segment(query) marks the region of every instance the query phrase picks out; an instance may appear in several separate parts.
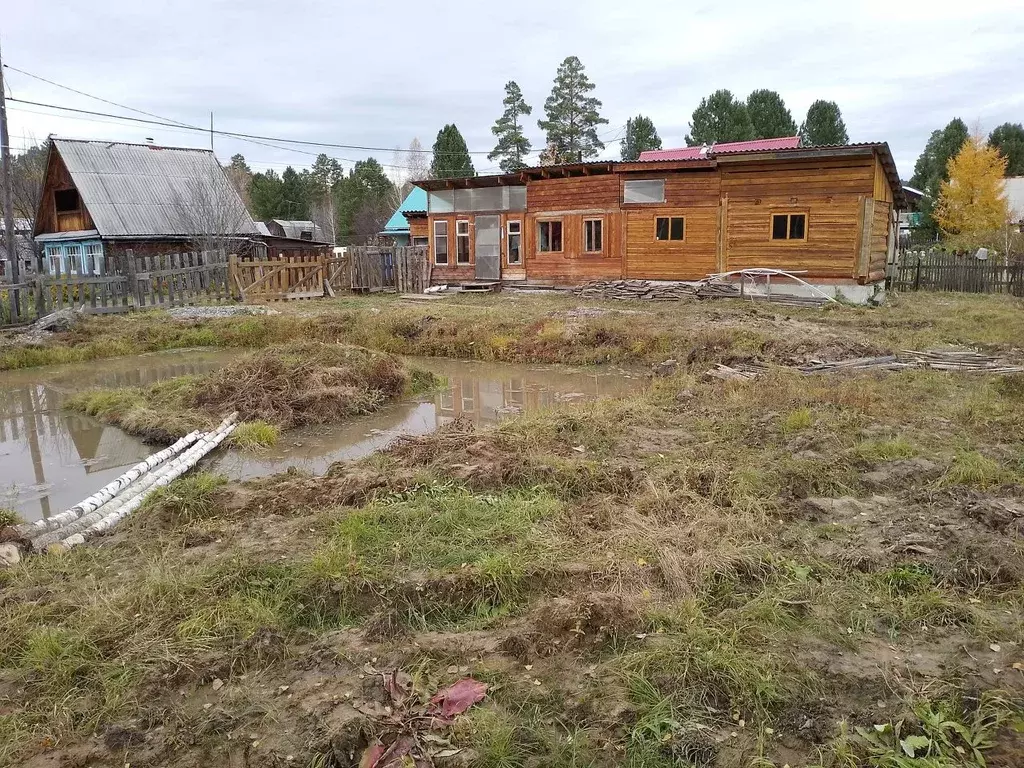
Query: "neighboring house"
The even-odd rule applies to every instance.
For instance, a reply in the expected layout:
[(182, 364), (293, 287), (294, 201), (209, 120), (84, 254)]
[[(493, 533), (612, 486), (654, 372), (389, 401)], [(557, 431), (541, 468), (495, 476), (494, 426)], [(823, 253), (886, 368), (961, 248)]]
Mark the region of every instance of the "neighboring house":
[(425, 190), (418, 187), (414, 187), (389, 219), (380, 233), (381, 236), (391, 238), (396, 246), (415, 245), (427, 246), (428, 236), (426, 223), (427, 203), (427, 194)]
[(1005, 179), (1004, 188), (1012, 222), (1017, 224), (1020, 232), (1024, 234), (1024, 176), (1018, 177), (1009, 177)]
[(333, 245), (329, 236), (324, 232), (323, 228), (311, 221), (273, 220), (268, 220), (255, 223), (261, 234), (261, 240), (266, 244), (268, 252), (275, 253), (286, 251), (303, 250)]
[[(793, 138), (644, 153), (638, 162), (596, 162), (529, 168), (512, 174), (418, 181), (427, 192), (432, 282), (523, 280), (546, 284), (572, 285), (595, 279), (697, 280), (710, 274), (763, 266), (794, 271), (809, 281), (868, 296), (884, 278), (886, 259), (896, 240), (896, 212), (907, 204), (887, 143), (801, 148)], [(850, 291), (859, 284), (872, 288)]]
[[(32, 235), (31, 220), (22, 218), (14, 218), (15, 251), (20, 259), (20, 276), (23, 277), (27, 274), (34, 274), (36, 270), (36, 263)], [(12, 274), (6, 249), (6, 230), (4, 218), (0, 215), (0, 280), (9, 278)]]
[(54, 139), (50, 142), (44, 186), (36, 218), (34, 238), (44, 250), (44, 267), (51, 272), (86, 274), (101, 272), (105, 265), (117, 264), (117, 257), (130, 250), (143, 254), (168, 253), (199, 249), (197, 243), (249, 244), (260, 234), (233, 185), (228, 180), (211, 150), (99, 141)]
[(902, 183), (902, 187), (907, 203), (906, 210), (900, 211), (898, 223), (899, 231), (899, 238), (909, 240), (913, 230), (921, 226), (923, 222), (923, 215), (920, 211), (921, 202), (924, 196), (924, 192)]

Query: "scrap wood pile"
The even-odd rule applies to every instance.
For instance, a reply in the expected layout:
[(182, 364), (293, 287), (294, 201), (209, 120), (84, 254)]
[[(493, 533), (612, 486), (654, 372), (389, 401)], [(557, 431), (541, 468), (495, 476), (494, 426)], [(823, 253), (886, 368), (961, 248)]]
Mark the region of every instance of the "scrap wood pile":
[[(857, 358), (838, 361), (816, 361), (793, 369), (808, 374), (850, 370), (875, 370), (894, 371), (912, 369), (928, 369), (941, 371), (993, 373), (997, 374), (1024, 373), (1024, 366), (1014, 366), (999, 358), (968, 350), (933, 350), (925, 351), (903, 350), (896, 355)], [(756, 378), (769, 370), (769, 366), (757, 363), (737, 363), (730, 366), (719, 364), (707, 372), (708, 376), (725, 380), (748, 380)]]
[(666, 282), (653, 282), (645, 280), (597, 280), (584, 283), (571, 291), (579, 297), (612, 300), (666, 301), (677, 301), (686, 299), (729, 298), (745, 298), (754, 301), (765, 301), (790, 306), (820, 307), (829, 301), (825, 298), (798, 296), (780, 293), (746, 293), (742, 295), (737, 284), (715, 279), (707, 279), (694, 283)]

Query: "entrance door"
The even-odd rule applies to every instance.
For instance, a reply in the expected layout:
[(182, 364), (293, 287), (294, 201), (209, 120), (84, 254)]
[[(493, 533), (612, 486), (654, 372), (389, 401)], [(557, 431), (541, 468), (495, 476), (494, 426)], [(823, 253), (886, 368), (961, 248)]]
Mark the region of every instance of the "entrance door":
[(475, 277), (479, 280), (500, 280), (500, 247), (501, 217), (496, 215), (479, 216), (475, 216)]

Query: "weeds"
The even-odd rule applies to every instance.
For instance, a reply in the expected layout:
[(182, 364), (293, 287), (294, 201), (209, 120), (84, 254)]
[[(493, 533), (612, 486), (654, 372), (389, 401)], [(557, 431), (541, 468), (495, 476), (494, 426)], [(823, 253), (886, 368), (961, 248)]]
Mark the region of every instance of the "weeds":
[(0, 508), (0, 529), (5, 527), (17, 525), (23, 522), (21, 518), (14, 510), (6, 508)]
[(272, 446), (276, 443), (280, 436), (281, 431), (279, 427), (262, 420), (257, 420), (240, 423), (230, 435), (230, 444), (243, 450), (255, 450)]

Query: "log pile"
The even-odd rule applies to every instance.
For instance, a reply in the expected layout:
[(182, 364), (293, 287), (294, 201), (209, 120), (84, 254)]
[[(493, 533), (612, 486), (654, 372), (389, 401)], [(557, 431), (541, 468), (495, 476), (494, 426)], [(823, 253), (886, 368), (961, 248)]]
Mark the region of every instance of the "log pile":
[(695, 297), (695, 286), (679, 283), (654, 283), (644, 280), (597, 280), (588, 282), (574, 289), (573, 293), (581, 297), (617, 300), (676, 301)]
[(41, 552), (56, 544), (65, 549), (79, 545), (96, 535), (112, 528), (141, 506), (146, 497), (155, 489), (168, 484), (189, 470), (227, 438), (236, 428), (237, 412), (223, 420), (217, 428), (209, 432), (194, 432), (182, 438), (170, 447), (151, 456), (130, 469), (96, 493), (64, 512), (50, 518), (18, 526), (18, 533), (31, 542), (32, 549)]
[[(925, 351), (903, 350), (897, 355), (856, 358), (838, 361), (815, 361), (805, 365), (789, 368), (807, 374), (860, 370), (874, 370), (895, 371), (911, 369), (926, 369), (955, 372), (975, 372), (1001, 374), (1024, 373), (1024, 366), (1011, 365), (1002, 359), (970, 350), (931, 350)], [(756, 363), (737, 363), (730, 366), (719, 364), (705, 373), (709, 377), (727, 380), (752, 380), (769, 370), (768, 366)]]
[(762, 301), (789, 306), (820, 307), (829, 300), (821, 297), (794, 296), (782, 293), (747, 293), (741, 296), (740, 288), (735, 284), (718, 280), (704, 280), (697, 283), (657, 282), (624, 279), (620, 280), (596, 280), (585, 283), (571, 290), (575, 295), (585, 298), (610, 300), (665, 301), (676, 301), (695, 298), (701, 299), (720, 298), (744, 298), (754, 301)]

